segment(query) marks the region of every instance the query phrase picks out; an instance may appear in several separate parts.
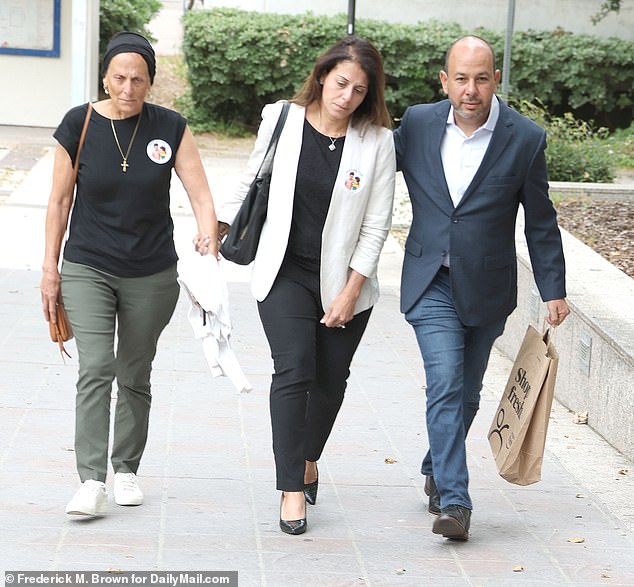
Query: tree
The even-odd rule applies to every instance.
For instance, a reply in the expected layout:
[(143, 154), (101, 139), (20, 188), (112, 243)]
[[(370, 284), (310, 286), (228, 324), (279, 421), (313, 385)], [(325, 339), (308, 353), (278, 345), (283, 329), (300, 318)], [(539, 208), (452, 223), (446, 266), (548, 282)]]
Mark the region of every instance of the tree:
[(619, 13), (621, 5), (621, 0), (604, 0), (601, 5), (598, 12), (590, 19), (595, 25), (603, 19), (611, 12)]
[[(142, 34), (151, 42), (155, 41), (146, 26), (160, 10), (162, 6), (160, 0), (135, 0), (134, 4), (127, 0), (100, 0), (100, 6), (99, 25), (100, 29), (99, 44), (99, 56), (103, 56), (109, 40), (117, 33), (124, 31), (134, 32)], [(103, 99), (105, 95), (101, 84), (102, 72), (98, 69), (98, 78), (99, 98)]]
[(146, 26), (160, 10), (162, 5), (160, 0), (137, 0), (133, 3), (128, 0), (100, 0), (100, 43), (99, 52), (102, 56), (108, 42), (113, 35), (122, 31), (128, 31), (142, 34), (151, 41), (155, 41)]

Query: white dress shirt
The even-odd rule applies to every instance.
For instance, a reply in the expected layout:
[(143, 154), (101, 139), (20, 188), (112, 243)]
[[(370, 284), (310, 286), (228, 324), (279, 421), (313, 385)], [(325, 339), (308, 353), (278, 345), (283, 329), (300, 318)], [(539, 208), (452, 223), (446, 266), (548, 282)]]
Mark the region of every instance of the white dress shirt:
[(445, 133), (441, 145), (441, 156), (446, 180), (453, 203), (455, 207), (459, 204), (482, 161), (489, 144), (499, 116), (499, 105), (497, 97), (493, 96), (489, 116), (485, 124), (477, 129), (471, 136), (467, 136), (454, 121), (454, 109), (452, 105), (449, 112)]
[[(446, 181), (454, 207), (457, 207), (481, 164), (490, 141), (499, 116), (499, 105), (497, 97), (493, 96), (487, 121), (470, 136), (466, 135), (455, 122), (453, 105), (450, 107), (445, 131), (441, 146), (441, 157)], [(450, 265), (449, 254), (447, 254), (443, 262), (446, 267)]]

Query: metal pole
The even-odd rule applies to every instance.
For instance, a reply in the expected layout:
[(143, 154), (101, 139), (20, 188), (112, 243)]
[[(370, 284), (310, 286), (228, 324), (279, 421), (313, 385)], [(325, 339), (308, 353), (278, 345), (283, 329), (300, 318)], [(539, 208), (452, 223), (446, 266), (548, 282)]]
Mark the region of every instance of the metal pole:
[(347, 35), (354, 35), (355, 18), (355, 8), (356, 0), (348, 0), (348, 16)]
[(515, 0), (509, 0), (508, 7), (504, 54), (503, 59), (502, 84), (502, 94), (505, 100), (509, 100), (509, 85), (511, 61), (511, 49), (514, 25), (515, 4)]

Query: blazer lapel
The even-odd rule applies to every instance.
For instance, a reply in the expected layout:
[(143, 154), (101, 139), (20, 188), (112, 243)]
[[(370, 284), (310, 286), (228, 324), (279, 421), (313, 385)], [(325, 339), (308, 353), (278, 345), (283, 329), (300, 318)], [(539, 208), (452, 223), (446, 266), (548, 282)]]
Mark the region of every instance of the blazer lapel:
[(450, 104), (448, 100), (440, 103), (434, 114), (435, 118), (431, 122), (428, 129), (429, 135), (429, 140), (424, 141), (427, 150), (426, 159), (430, 162), (431, 178), (434, 189), (430, 190), (431, 197), (437, 195), (436, 202), (439, 207), (449, 216), (453, 215), (454, 207), (446, 180), (441, 154), (441, 144), (445, 133)]
[(459, 205), (460, 206), (476, 189), (481, 182), (495, 165), (499, 158), (504, 152), (508, 143), (512, 136), (512, 122), (508, 116), (508, 108), (500, 99), (500, 114), (488, 147), (481, 164), (478, 169), (473, 179), (469, 185)]

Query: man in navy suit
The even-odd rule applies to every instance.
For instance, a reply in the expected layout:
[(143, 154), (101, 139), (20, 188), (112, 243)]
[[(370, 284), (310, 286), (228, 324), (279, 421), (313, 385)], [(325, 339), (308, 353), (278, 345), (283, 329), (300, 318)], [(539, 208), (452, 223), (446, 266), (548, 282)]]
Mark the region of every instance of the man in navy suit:
[(483, 377), (494, 341), (503, 332), (506, 319), (516, 306), (517, 276), (515, 241), (515, 222), (520, 202), (525, 213), (525, 232), (535, 279), (548, 311), (547, 322), (557, 327), (570, 312), (566, 302), (564, 257), (555, 211), (549, 198), (545, 156), (546, 134), (541, 128), (503, 103), (495, 95), (500, 75), (491, 46), (478, 36), (465, 36), (454, 43), (447, 52), (444, 70), (439, 75), (448, 100), (407, 108), (399, 128), (394, 132), (398, 168), (403, 171), (412, 204), (413, 220), (406, 244), (401, 287), (401, 310), (414, 329), (423, 359), (427, 385), (426, 415), (429, 449), (422, 463), (421, 473), (426, 476), (425, 490), (429, 497), (429, 511), (437, 515), (432, 532), (457, 540), (468, 540), (472, 505), (468, 490), (468, 474), (465, 445), (466, 435), (478, 409)]

